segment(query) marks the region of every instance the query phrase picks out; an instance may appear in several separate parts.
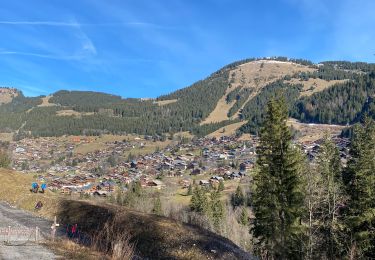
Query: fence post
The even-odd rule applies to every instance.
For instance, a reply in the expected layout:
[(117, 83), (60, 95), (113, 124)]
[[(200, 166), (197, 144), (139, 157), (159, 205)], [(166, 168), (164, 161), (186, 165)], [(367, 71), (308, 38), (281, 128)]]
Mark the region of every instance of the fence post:
[(8, 232), (7, 241), (9, 244), (10, 240), (11, 230), (11, 226), (8, 226)]
[(39, 229), (36, 225), (35, 232), (35, 242), (38, 242), (38, 233)]
[(54, 220), (54, 222), (52, 226), (51, 227), (52, 231), (51, 229), (51, 234), (53, 242), (55, 241), (56, 230), (59, 225), (57, 222), (57, 218), (55, 215)]

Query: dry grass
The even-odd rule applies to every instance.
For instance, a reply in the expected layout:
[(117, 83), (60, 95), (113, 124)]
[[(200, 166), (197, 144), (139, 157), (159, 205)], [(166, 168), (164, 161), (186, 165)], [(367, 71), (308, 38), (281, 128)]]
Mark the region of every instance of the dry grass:
[(207, 118), (200, 123), (201, 125), (206, 124), (224, 121), (229, 119), (227, 115), (230, 109), (234, 104), (235, 100), (229, 103), (227, 103), (226, 98), (229, 93), (235, 89), (236, 88), (231, 87), (231, 88), (228, 87), (225, 93), (219, 100), (215, 108), (210, 114)]
[(118, 222), (121, 221), (121, 215), (116, 215), (114, 219), (107, 221), (102, 229), (94, 232), (92, 245), (90, 246), (95, 250), (106, 253), (106, 255), (110, 256), (112, 260), (129, 260), (133, 258), (135, 249), (135, 245), (134, 242), (131, 242), (131, 237), (128, 231), (118, 227)]
[(85, 116), (94, 115), (94, 112), (79, 112), (72, 110), (58, 110), (60, 111), (56, 111), (56, 115), (59, 116), (71, 116), (80, 117)]
[(252, 140), (252, 136), (249, 134), (242, 134), (238, 139), (238, 141), (248, 141)]
[(15, 89), (0, 88), (1, 91), (0, 96), (0, 105), (10, 103), (13, 99), (13, 98), (18, 96), (18, 91), (17, 93)]
[[(34, 211), (34, 208), (37, 201), (42, 201), (43, 208), (34, 213), (50, 219), (59, 212), (60, 198), (57, 194), (47, 191), (43, 194), (39, 193), (36, 194), (29, 191), (32, 182), (36, 181), (34, 177), (27, 174), (23, 174), (9, 170), (4, 169), (0, 169), (0, 181), (4, 188), (0, 190), (0, 200), (28, 211)], [(124, 257), (133, 251), (122, 250), (127, 246), (126, 242), (131, 238), (128, 236), (123, 236), (119, 233), (117, 238), (112, 241), (117, 243), (114, 245), (114, 249), (108, 254), (99, 253), (99, 248), (95, 245), (88, 247), (80, 245), (68, 239), (59, 239), (54, 242), (47, 240), (45, 245), (53, 250), (56, 254), (61, 256), (65, 259), (94, 259), (111, 259), (115, 260), (120, 259), (130, 259), (130, 257)]]
[(191, 139), (195, 136), (193, 135), (189, 132), (187, 131), (183, 131), (185, 132), (179, 132), (174, 135), (175, 138), (183, 137)]
[[(171, 203), (182, 206), (189, 206), (192, 196), (188, 195), (187, 196), (188, 188), (183, 188), (180, 186), (175, 188), (171, 196), (171, 194), (162, 193), (163, 202), (169, 199), (171, 200)], [(247, 179), (235, 180), (225, 180), (224, 185), (225, 189), (222, 193), (221, 199), (224, 201), (230, 200), (231, 194), (234, 193), (238, 185), (244, 186), (245, 191), (249, 185), (249, 181)], [(204, 174), (191, 177), (195, 180), (198, 184), (200, 180), (208, 180), (214, 175), (210, 173), (206, 173)], [(173, 177), (167, 179), (171, 182), (178, 183), (185, 177)], [(170, 186), (171, 186), (168, 182), (164, 182)]]
[[(76, 146), (74, 150), (75, 153), (87, 154), (88, 153), (94, 152), (100, 150), (105, 149), (109, 146), (105, 143), (110, 142), (121, 141), (125, 139), (128, 140), (134, 138), (130, 135), (126, 135), (128, 136), (122, 135), (101, 135), (103, 136), (95, 137), (91, 137), (89, 143), (81, 143)], [(88, 138), (84, 136), (79, 136), (77, 137), (83, 139)], [(74, 136), (70, 136), (71, 140), (75, 138)]]
[(187, 191), (187, 189), (180, 189), (175, 195), (172, 200), (173, 202), (179, 205), (185, 206), (189, 206), (189, 205), (191, 201), (191, 195), (186, 195)]
[(213, 233), (197, 227), (181, 223), (164, 217), (160, 217), (152, 214), (147, 214), (111, 205), (101, 203), (97, 204), (79, 201), (62, 201), (60, 206), (59, 219), (65, 223), (77, 223), (83, 232), (93, 232), (105, 229), (105, 223), (112, 223), (116, 228), (115, 233), (119, 233), (128, 232), (136, 243), (136, 254), (142, 257), (154, 259), (245, 259), (247, 255), (230, 241)]
[(49, 101), (52, 96), (53, 95), (51, 95), (41, 98), (42, 102), (43, 103), (37, 106), (39, 107), (43, 107), (56, 106), (56, 104), (54, 103), (50, 103)]
[(174, 103), (178, 101), (177, 99), (173, 99), (169, 100), (164, 100), (160, 101), (156, 101), (154, 102), (160, 106), (164, 106), (165, 105)]
[[(315, 70), (306, 66), (290, 62), (285, 62), (270, 60), (258, 60), (260, 61), (255, 61), (241, 65), (232, 71), (230, 75), (235, 75), (230, 79), (235, 83), (231, 84), (235, 87), (242, 86), (245, 88), (253, 88), (254, 90), (247, 100), (240, 109), (244, 107), (247, 102), (257, 95), (262, 88), (271, 83), (287, 75), (292, 75), (298, 72), (311, 72)], [(238, 118), (238, 112), (232, 117), (234, 118)]]
[(318, 140), (322, 138), (323, 138), (326, 133), (333, 135), (337, 135), (341, 133), (341, 131), (346, 127), (344, 126), (339, 125), (317, 124), (311, 124), (301, 123), (294, 119), (290, 118), (287, 122), (289, 126), (293, 126), (292, 127), (300, 132), (300, 136), (297, 140), (303, 143), (304, 142), (309, 142)]
[(243, 122), (240, 122), (228, 125), (221, 128), (212, 133), (209, 134), (208, 137), (214, 137), (219, 138), (223, 136), (229, 136), (234, 135), (239, 128), (246, 123), (248, 123), (245, 121), (241, 121)]
[(52, 193), (40, 194), (31, 194), (28, 187), (34, 179), (32, 176), (7, 170), (0, 170), (0, 181), (5, 188), (0, 190), (0, 200), (4, 200), (21, 208), (31, 211), (36, 201), (41, 200), (45, 206), (37, 213), (43, 216), (51, 217), (56, 215), (60, 224), (78, 224), (79, 230), (94, 238), (90, 248), (75, 244), (70, 241), (62, 239), (48, 245), (66, 259), (127, 259), (133, 252), (133, 245), (135, 245), (136, 254), (142, 257), (154, 259), (248, 259), (247, 255), (230, 241), (213, 233), (197, 227), (181, 223), (168, 218), (161, 217), (151, 214), (142, 213), (117, 206), (106, 204), (101, 201), (97, 203), (64, 199)]
[(140, 156), (152, 153), (156, 151), (158, 149), (162, 149), (171, 144), (172, 142), (171, 140), (167, 140), (163, 142), (159, 141), (155, 142), (149, 141), (143, 141), (144, 146), (142, 147), (137, 146), (137, 147), (129, 149), (131, 150), (124, 151), (123, 155), (126, 157), (131, 153), (132, 155), (136, 156)]
[[(254, 90), (242, 107), (252, 98), (258, 94), (260, 89), (269, 84), (287, 75), (292, 75), (298, 72), (314, 71), (315, 69), (302, 65), (290, 62), (285, 62), (270, 60), (260, 60), (258, 61), (254, 61), (247, 63), (241, 65), (229, 72), (230, 77), (229, 81), (231, 82), (232, 87), (227, 89), (225, 95), (220, 99), (215, 108), (205, 120), (200, 124), (206, 124), (214, 122), (220, 122), (228, 119), (227, 114), (230, 108), (233, 106), (234, 102), (230, 104), (226, 104), (226, 97), (229, 92), (240, 86), (243, 88), (253, 88)], [(238, 113), (237, 112), (232, 118), (238, 118)]]
[[(271, 83), (287, 75), (292, 75), (298, 72), (311, 72), (315, 70), (307, 66), (302, 65), (290, 62), (285, 62), (269, 60), (260, 60), (242, 64), (230, 72), (232, 84), (235, 87), (240, 86), (248, 88), (254, 88), (259, 89), (270, 83)], [(234, 74), (233, 78), (232, 76), (233, 72)]]
[(251, 236), (247, 227), (241, 225), (238, 221), (240, 219), (241, 207), (234, 210), (229, 203), (231, 197), (232, 196), (239, 184), (246, 193), (249, 188), (249, 179), (242, 179), (241, 181), (237, 180), (229, 180), (225, 181), (225, 188), (220, 199), (227, 205), (226, 210), (226, 216), (221, 224), (219, 228), (215, 227), (211, 221), (205, 216), (190, 211), (189, 208), (191, 197), (186, 195), (188, 189), (181, 189), (173, 196), (168, 196), (167, 198), (163, 198), (163, 214), (178, 221), (192, 224), (217, 232), (221, 235), (228, 238), (246, 250), (252, 251)]
[(9, 142), (13, 140), (13, 133), (0, 133), (0, 140), (3, 141), (7, 141)]
[(97, 151), (102, 150), (107, 148), (107, 146), (103, 143), (98, 143), (95, 142), (91, 143), (86, 143), (78, 145), (74, 150), (75, 153), (86, 154)]
[(125, 139), (130, 140), (128, 139), (133, 139), (136, 137), (132, 135), (103, 135), (101, 136), (96, 138), (95, 140), (102, 143), (109, 142), (121, 141)]
[(91, 247), (87, 247), (76, 243), (71, 240), (70, 240), (66, 238), (62, 239), (58, 239), (54, 242), (52, 241), (48, 241), (44, 243), (44, 245), (54, 252), (56, 255), (60, 256), (64, 259), (77, 260), (89, 260), (106, 259), (110, 259), (110, 258), (101, 253), (96, 251)]
[[(135, 146), (134, 148), (130, 148), (124, 151), (123, 155), (127, 157), (130, 153), (137, 156), (152, 153), (158, 148), (162, 149), (163, 148), (171, 144), (172, 141), (168, 140), (163, 142), (159, 141), (154, 142), (149, 140), (145, 140), (136, 135), (104, 135), (99, 137), (92, 137), (91, 142), (87, 143), (81, 143), (76, 146), (74, 150), (75, 153), (85, 154), (96, 151), (105, 149), (109, 147), (106, 143), (109, 142), (121, 141), (125, 140), (130, 142), (134, 142)], [(140, 145), (143, 144), (143, 146)]]
[(31, 211), (33, 211), (35, 206), (38, 201), (42, 201), (43, 207), (38, 213), (41, 215), (48, 217), (52, 217), (55, 212), (58, 199), (57, 195), (47, 190), (44, 194), (39, 193), (35, 194), (30, 192), (32, 182), (38, 181), (31, 175), (27, 174), (23, 174), (13, 171), (5, 169), (0, 169), (0, 182), (3, 188), (0, 191), (0, 200), (5, 201), (20, 208)]
[(300, 94), (302, 96), (309, 96), (313, 94), (314, 93), (319, 92), (334, 85), (338, 83), (343, 83), (347, 81), (348, 80), (331, 80), (329, 81), (318, 78), (314, 79), (315, 78), (310, 78), (306, 81), (294, 78), (289, 81), (285, 81), (286, 83), (295, 84), (303, 84), (303, 89)]

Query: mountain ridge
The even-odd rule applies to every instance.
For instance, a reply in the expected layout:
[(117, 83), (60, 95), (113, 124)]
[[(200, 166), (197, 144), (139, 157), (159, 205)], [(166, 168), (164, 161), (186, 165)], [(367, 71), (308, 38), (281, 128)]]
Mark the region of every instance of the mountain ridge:
[(372, 99), (375, 91), (374, 77), (375, 64), (360, 62), (328, 61), (315, 64), (306, 60), (281, 57), (247, 59), (231, 63), (192, 85), (154, 99), (124, 98), (120, 96), (101, 92), (60, 90), (48, 96), (26, 97), (20, 92), (10, 102), (0, 105), (0, 132), (18, 132), (18, 138), (25, 136), (34, 136), (87, 135), (96, 135), (104, 133), (122, 134), (129, 133), (156, 135), (171, 134), (182, 131), (188, 131), (198, 136), (207, 135), (230, 124), (244, 122), (236, 133), (256, 133), (263, 118), (265, 103), (278, 92), (283, 92), (289, 104), (290, 116), (303, 122), (342, 124), (355, 123), (365, 113), (372, 115), (375, 110)]

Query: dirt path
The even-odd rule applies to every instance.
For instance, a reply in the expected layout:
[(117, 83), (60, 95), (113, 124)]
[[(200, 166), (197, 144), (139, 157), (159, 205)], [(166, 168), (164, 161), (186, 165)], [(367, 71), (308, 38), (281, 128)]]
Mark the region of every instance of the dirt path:
[[(32, 238), (28, 240), (21, 239), (21, 241), (12, 241), (9, 243), (5, 242), (3, 236), (0, 236), (0, 259), (7, 260), (22, 259), (35, 260), (39, 259), (43, 260), (54, 259), (59, 259), (53, 252), (46, 248), (41, 245), (35, 243)], [(41, 233), (42, 237), (47, 237), (50, 231), (51, 223), (50, 221), (37, 217), (33, 215), (22, 210), (16, 209), (11, 207), (4, 203), (0, 203), (0, 228), (7, 228), (10, 226), (14, 228), (26, 228), (35, 229), (36, 226), (40, 228)]]

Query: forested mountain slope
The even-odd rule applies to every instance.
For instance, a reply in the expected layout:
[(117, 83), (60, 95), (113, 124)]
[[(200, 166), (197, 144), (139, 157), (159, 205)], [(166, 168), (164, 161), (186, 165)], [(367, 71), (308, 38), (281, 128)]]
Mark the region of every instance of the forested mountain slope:
[(268, 100), (279, 93), (284, 94), (288, 102), (291, 116), (303, 122), (349, 124), (356, 122), (365, 112), (375, 116), (375, 105), (373, 100), (375, 89), (375, 65), (361, 62), (355, 63), (340, 61), (330, 61), (317, 64), (304, 60), (277, 57), (275, 58), (247, 59), (229, 64), (203, 80), (199, 81), (188, 87), (160, 97), (156, 99), (141, 99), (123, 98), (119, 96), (89, 91), (59, 91), (47, 97), (25, 97), (20, 91), (5, 103), (0, 105), (0, 132), (15, 132), (18, 139), (24, 136), (58, 136), (66, 134), (77, 135), (95, 135), (103, 133), (132, 133), (152, 135), (188, 131), (198, 136), (207, 135), (227, 125), (243, 121), (240, 126), (238, 133), (249, 132), (256, 133), (259, 123), (263, 121), (264, 107)]

